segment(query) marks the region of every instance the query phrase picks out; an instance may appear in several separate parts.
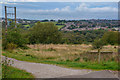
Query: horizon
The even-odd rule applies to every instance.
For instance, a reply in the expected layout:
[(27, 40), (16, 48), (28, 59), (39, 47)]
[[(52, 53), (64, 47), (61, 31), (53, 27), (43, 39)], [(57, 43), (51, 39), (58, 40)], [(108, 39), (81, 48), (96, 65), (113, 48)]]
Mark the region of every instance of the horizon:
[(16, 2), (12, 3), (14, 2), (10, 2), (6, 4), (3, 4), (2, 5), (2, 17), (4, 17), (4, 7), (5, 5), (8, 6), (15, 6), (17, 9), (17, 19), (21, 19), (38, 20), (46, 20), (44, 19), (53, 20), (51, 19), (56, 20), (83, 20), (100, 19), (113, 20), (117, 20), (118, 18), (117, 13), (118, 15), (118, 3), (116, 2), (76, 2), (78, 3), (74, 2)]
[[(50, 21), (50, 20), (55, 20), (55, 21), (58, 21), (58, 20), (66, 20), (66, 21), (71, 21), (75, 19), (38, 19), (38, 21), (41, 21), (41, 20), (49, 20)], [(79, 20), (75, 20), (75, 21), (79, 21), (79, 20), (118, 20), (118, 19), (79, 19)], [(27, 18), (16, 18), (16, 19), (35, 20), (35, 19), (27, 19)], [(5, 17), (2, 17), (2, 20), (4, 18), (5, 19)], [(8, 18), (8, 19), (12, 19), (12, 18)], [(13, 19), (13, 20), (15, 20)], [(37, 20), (37, 19), (36, 19)]]

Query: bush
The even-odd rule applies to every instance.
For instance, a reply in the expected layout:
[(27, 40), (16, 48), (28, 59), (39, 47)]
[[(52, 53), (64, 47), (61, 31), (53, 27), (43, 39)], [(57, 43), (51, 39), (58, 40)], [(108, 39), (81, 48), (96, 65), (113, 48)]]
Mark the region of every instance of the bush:
[(61, 42), (61, 33), (59, 32), (57, 27), (52, 23), (41, 23), (39, 22), (29, 30), (28, 39), (29, 37), (29, 43), (34, 44), (38, 43), (49, 44), (51, 43), (56, 44)]
[(8, 43), (6, 46), (6, 47), (8, 50), (12, 50), (17, 48), (17, 45), (12, 43)]
[(119, 36), (118, 37), (119, 33), (120, 32), (116, 32), (110, 31), (111, 32), (107, 32), (103, 35), (102, 39), (103, 43), (104, 41), (106, 45), (109, 44), (114, 45), (118, 44)]
[[(3, 48), (3, 49), (7, 49), (8, 48), (9, 49), (13, 49), (18, 47), (22, 47), (25, 46), (26, 42), (27, 44), (27, 41), (20, 32), (20, 31), (16, 29), (11, 29), (13, 30), (8, 30), (7, 35), (4, 35), (3, 33), (3, 39), (2, 37), (3, 46), (2, 44)], [(10, 48), (10, 47), (11, 47), (12, 48)]]
[(105, 44), (101, 39), (97, 39), (97, 37), (92, 44), (94, 50), (95, 49), (101, 49)]
[(75, 61), (79, 61), (80, 59), (80, 57), (79, 57), (75, 59), (73, 60)]
[(83, 57), (83, 59), (86, 63), (88, 60), (88, 58), (87, 57)]

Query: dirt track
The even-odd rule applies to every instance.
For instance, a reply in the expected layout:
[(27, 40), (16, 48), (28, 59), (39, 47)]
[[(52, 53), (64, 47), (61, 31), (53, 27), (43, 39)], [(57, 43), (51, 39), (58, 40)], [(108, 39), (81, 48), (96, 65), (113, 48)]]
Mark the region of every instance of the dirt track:
[[(77, 78), (75, 77), (82, 78), (87, 78), (85, 77), (90, 78), (116, 78), (115, 74), (114, 76), (110, 71), (96, 71), (84, 69), (82, 69), (76, 70), (78, 69), (65, 68), (54, 65), (46, 64), (38, 63), (34, 63), (22, 61), (16, 60), (17, 59), (7, 58), (14, 61), (14, 64), (12, 66), (16, 67), (20, 69), (26, 70), (26, 71), (31, 73), (37, 78), (54, 78), (61, 77), (65, 78), (63, 77), (68, 78)], [(3, 59), (5, 58), (3, 57), (2, 57)]]

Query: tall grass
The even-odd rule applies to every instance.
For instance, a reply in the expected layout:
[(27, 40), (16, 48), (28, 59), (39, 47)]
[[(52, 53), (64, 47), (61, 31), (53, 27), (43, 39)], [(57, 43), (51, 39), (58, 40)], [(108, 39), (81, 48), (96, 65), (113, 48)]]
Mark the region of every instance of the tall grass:
[(31, 48), (26, 50), (18, 49), (14, 50), (11, 54), (11, 52), (4, 52), (3, 55), (6, 55), (10, 57), (15, 58), (19, 60), (34, 62), (52, 64), (60, 65), (68, 67), (77, 68), (81, 68), (98, 69), (108, 69), (117, 70), (118, 68), (117, 64), (118, 56), (116, 53), (117, 53), (117, 48), (114, 48), (114, 46), (104, 46), (104, 48), (100, 51), (105, 51), (109, 52), (110, 51), (114, 53), (110, 54), (112, 53), (102, 54), (101, 55), (101, 63), (99, 64), (97, 60), (98, 56), (98, 54), (96, 53), (88, 53), (91, 52), (97, 52), (97, 50), (93, 50), (91, 45), (83, 45), (85, 44), (79, 45), (75, 45), (59, 44), (48, 44), (46, 45), (41, 44), (37, 45), (27, 45)]

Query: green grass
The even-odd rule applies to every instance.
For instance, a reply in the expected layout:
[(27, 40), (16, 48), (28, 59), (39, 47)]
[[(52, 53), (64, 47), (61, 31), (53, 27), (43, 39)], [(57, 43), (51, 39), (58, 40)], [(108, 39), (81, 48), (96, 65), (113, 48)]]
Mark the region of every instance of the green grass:
[(24, 27), (30, 27), (30, 25), (24, 25)]
[(115, 61), (110, 61), (99, 63), (95, 62), (97, 63), (86, 62), (82, 62), (68, 61), (52, 61), (48, 60), (50, 61), (42, 59), (35, 57), (31, 56), (27, 56), (19, 54), (12, 52), (14, 53), (6, 52), (2, 54), (5, 56), (6, 56), (17, 59), (17, 60), (26, 61), (39, 63), (52, 64), (53, 64), (65, 67), (79, 69), (87, 69), (100, 70), (104, 70), (102, 69), (107, 70), (118, 70), (118, 63), (114, 62)]
[[(2, 74), (2, 77), (5, 78), (34, 78), (34, 76), (30, 73), (27, 72), (23, 70), (21, 70), (17, 68), (15, 68), (11, 66), (7, 66), (7, 68), (6, 75), (8, 76), (4, 77), (4, 74)], [(4, 71), (6, 70), (2, 70), (2, 72)], [(2, 67), (3, 67), (3, 66), (2, 65)]]
[[(59, 30), (61, 28), (65, 26), (63, 25), (56, 25), (58, 23), (56, 22), (52, 22), (52, 23), (58, 27)], [(40, 22), (43, 23), (49, 23), (47, 22)], [(24, 25), (27, 27), (28, 27), (28, 25)], [(37, 24), (36, 22), (35, 25)]]
[(56, 25), (58, 28), (59, 29), (65, 26), (63, 25)]

